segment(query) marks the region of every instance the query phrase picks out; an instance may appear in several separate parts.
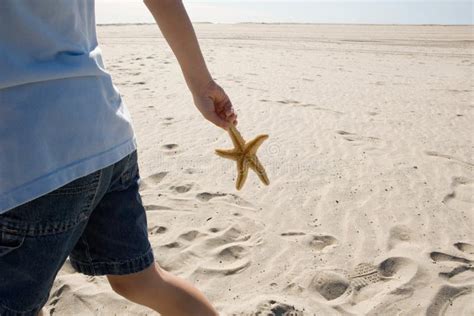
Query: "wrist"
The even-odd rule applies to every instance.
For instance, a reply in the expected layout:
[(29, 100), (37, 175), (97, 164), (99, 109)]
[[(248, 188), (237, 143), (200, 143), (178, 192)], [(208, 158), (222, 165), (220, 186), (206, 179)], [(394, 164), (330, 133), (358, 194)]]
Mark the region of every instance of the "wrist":
[(206, 94), (212, 87), (215, 83), (213, 79), (210, 74), (197, 78), (191, 78), (187, 81), (188, 87), (190, 91), (193, 96), (201, 96), (206, 95)]
[(209, 89), (209, 88), (214, 82), (210, 73), (207, 68), (199, 71), (194, 71), (195, 74), (186, 76), (185, 74), (186, 83), (188, 86), (189, 90), (193, 96), (200, 96), (205, 94)]

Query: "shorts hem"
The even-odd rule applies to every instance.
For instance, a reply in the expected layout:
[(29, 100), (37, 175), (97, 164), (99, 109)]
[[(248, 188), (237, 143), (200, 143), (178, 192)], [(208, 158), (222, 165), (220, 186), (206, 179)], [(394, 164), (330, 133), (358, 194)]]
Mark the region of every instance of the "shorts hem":
[(76, 271), (86, 275), (94, 276), (105, 275), (124, 275), (139, 272), (151, 266), (154, 262), (154, 258), (153, 253), (151, 247), (146, 253), (138, 257), (118, 262), (93, 262), (89, 263), (78, 261), (71, 257), (70, 260), (71, 264)]
[(5, 306), (0, 302), (0, 315), (3, 316), (36, 316), (46, 304), (48, 300), (49, 296), (48, 294), (43, 300), (38, 307), (31, 309), (27, 311), (18, 311), (10, 309)]

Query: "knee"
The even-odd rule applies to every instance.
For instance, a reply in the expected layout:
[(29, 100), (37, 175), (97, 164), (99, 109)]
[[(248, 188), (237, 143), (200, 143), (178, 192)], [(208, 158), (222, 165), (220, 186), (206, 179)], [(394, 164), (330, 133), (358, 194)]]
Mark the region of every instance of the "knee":
[(133, 278), (129, 279), (120, 278), (112, 277), (108, 277), (109, 284), (114, 292), (123, 297), (130, 300), (134, 300), (135, 296), (139, 293), (143, 293), (145, 290), (145, 285), (134, 279)]
[(140, 293), (146, 293), (150, 286), (154, 286), (155, 287), (161, 283), (161, 277), (155, 267), (150, 267), (145, 270), (140, 272), (127, 275), (108, 275), (107, 278), (110, 285), (114, 292), (128, 299), (133, 299)]
[(126, 298), (127, 298), (131, 295), (130, 284), (126, 282), (120, 281), (116, 279), (108, 277), (108, 280), (111, 287), (113, 291), (117, 294)]

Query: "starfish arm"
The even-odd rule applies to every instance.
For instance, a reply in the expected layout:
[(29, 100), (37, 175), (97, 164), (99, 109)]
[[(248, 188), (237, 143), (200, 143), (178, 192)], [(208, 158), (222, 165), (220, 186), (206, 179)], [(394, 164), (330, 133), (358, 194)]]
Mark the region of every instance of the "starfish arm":
[(235, 148), (240, 150), (243, 151), (245, 145), (245, 141), (235, 126), (231, 124), (230, 128), (229, 129), (229, 133), (232, 141)]
[(255, 171), (255, 172), (263, 183), (266, 185), (269, 185), (270, 183), (269, 179), (263, 166), (260, 162), (256, 156), (252, 156), (254, 157), (250, 160), (250, 168)]
[(239, 190), (242, 188), (247, 178), (248, 174), (249, 163), (245, 160), (247, 159), (239, 159), (237, 163), (238, 175), (236, 183), (236, 189)]
[(216, 149), (215, 151), (218, 156), (229, 159), (236, 160), (240, 157), (240, 154), (238, 153), (233, 149)]
[(245, 152), (246, 152), (250, 155), (255, 155), (257, 151), (260, 146), (269, 136), (267, 135), (259, 135), (251, 141), (246, 144), (245, 147)]
[(237, 190), (240, 190), (243, 186), (248, 176), (248, 169), (250, 168), (255, 171), (260, 179), (265, 185), (269, 185), (270, 182), (264, 168), (257, 158), (256, 153), (261, 144), (270, 136), (266, 135), (260, 135), (248, 143), (246, 143), (242, 136), (234, 125), (231, 125), (228, 132), (234, 145), (234, 149), (217, 149), (216, 154), (224, 158), (235, 160), (237, 164), (238, 173), (236, 183)]

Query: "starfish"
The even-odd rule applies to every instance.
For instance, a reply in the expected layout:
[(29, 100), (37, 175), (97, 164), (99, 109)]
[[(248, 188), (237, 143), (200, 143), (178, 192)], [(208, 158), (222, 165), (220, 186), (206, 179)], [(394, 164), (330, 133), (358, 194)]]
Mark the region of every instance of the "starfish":
[(256, 155), (256, 152), (260, 146), (269, 136), (267, 135), (259, 135), (251, 141), (246, 143), (240, 133), (234, 125), (231, 125), (229, 129), (229, 133), (233, 143), (234, 147), (233, 149), (216, 149), (216, 154), (224, 158), (235, 160), (237, 163), (238, 175), (236, 185), (237, 190), (240, 190), (243, 186), (247, 178), (249, 166), (253, 171), (254, 170), (260, 179), (265, 185), (269, 185), (269, 180), (264, 168), (259, 161)]

